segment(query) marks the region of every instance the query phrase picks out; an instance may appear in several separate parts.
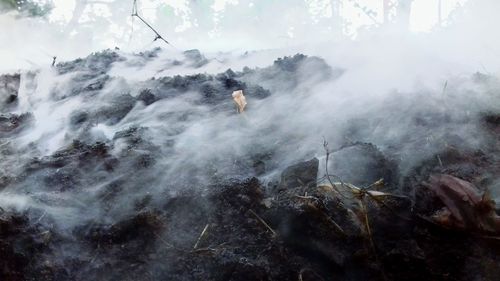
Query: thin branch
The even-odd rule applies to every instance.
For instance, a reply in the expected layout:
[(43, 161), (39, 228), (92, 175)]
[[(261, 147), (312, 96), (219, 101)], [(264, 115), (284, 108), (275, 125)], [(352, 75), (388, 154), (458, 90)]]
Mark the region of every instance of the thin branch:
[(34, 224), (35, 225), (39, 223), (44, 217), (46, 215), (46, 211), (43, 212), (43, 213), (37, 220)]
[(131, 16), (139, 18), (142, 22), (154, 32), (156, 36), (154, 40), (153, 41), (161, 40), (165, 42), (166, 44), (171, 45), (168, 41), (161, 36), (149, 23), (138, 14), (137, 4), (137, 0), (134, 0), (133, 5), (132, 12)]
[(439, 155), (437, 155), (437, 159), (441, 168), (443, 167), (443, 164), (441, 159)]
[[(329, 161), (330, 151), (328, 147), (328, 142), (324, 138), (323, 146), (325, 150), (326, 154), (325, 167), (325, 175), (327, 179), (331, 185), (333, 190), (337, 192), (341, 197), (346, 198), (336, 187), (333, 183), (330, 177), (330, 175), (328, 171), (328, 165)], [(342, 186), (344, 186), (343, 181), (337, 175), (337, 177), (341, 183)]]

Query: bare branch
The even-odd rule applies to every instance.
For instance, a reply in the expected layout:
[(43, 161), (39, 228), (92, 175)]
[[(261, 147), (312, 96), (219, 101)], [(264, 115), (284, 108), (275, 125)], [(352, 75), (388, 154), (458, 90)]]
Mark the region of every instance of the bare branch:
[(131, 16), (139, 18), (142, 22), (154, 32), (156, 36), (154, 40), (153, 41), (161, 40), (165, 42), (166, 44), (171, 45), (168, 41), (161, 36), (149, 23), (138, 14), (137, 4), (137, 0), (134, 0), (133, 5), (132, 12)]

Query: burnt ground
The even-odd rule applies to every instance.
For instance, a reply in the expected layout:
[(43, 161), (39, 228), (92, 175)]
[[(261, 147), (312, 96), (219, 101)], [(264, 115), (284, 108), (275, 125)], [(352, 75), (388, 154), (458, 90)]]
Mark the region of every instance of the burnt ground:
[[(416, 207), (412, 208), (411, 200), (401, 197), (385, 198), (382, 203), (369, 197), (362, 198), (366, 211), (357, 204), (348, 204), (327, 186), (292, 184), (315, 178), (318, 163), (315, 159), (293, 167), (303, 172), (299, 174), (283, 173), (282, 186), (271, 191), (263, 187), (256, 178), (240, 181), (227, 182), (211, 187), (206, 195), (192, 194), (166, 199), (162, 207), (153, 209), (137, 202), (136, 213), (110, 225), (90, 223), (77, 227), (72, 238), (62, 237), (46, 226), (29, 223), (26, 215), (3, 211), (0, 219), (1, 271), (2, 280), (409, 280), (494, 280), (500, 273), (499, 257), (500, 242), (491, 237), (495, 233), (484, 233), (474, 230), (452, 228), (430, 220), (430, 215), (443, 204), (427, 189), (416, 197)], [(69, 239), (91, 250), (92, 256), (55, 261), (48, 258)], [(365, 214), (370, 228), (370, 235), (367, 231)]]
[[(264, 150), (237, 163), (249, 176), (237, 178), (216, 177), (203, 188), (189, 187), (174, 195), (141, 193), (132, 199), (131, 210), (115, 216), (111, 221), (84, 218), (74, 227), (62, 228), (55, 219), (34, 208), (22, 210), (0, 209), (0, 280), (346, 280), (497, 280), (500, 275), (500, 219), (487, 190), (496, 183), (500, 169), (499, 155), (500, 125), (498, 114), (485, 113), (481, 126), (491, 141), (483, 150), (446, 145), (439, 152), (424, 158), (410, 168), (400, 169), (395, 147), (382, 152), (374, 143), (349, 142), (330, 154), (338, 160), (331, 169), (345, 184), (318, 179), (319, 159), (306, 159), (283, 170), (279, 182), (264, 185), (257, 177), (266, 171), (272, 153)], [(35, 182), (37, 190), (57, 194), (67, 192), (92, 192), (85, 187), (101, 182), (107, 182), (95, 198), (105, 212), (122, 203), (118, 194), (142, 191), (140, 186), (154, 182), (158, 148), (144, 137), (149, 129), (133, 127), (115, 134), (111, 143), (76, 141), (49, 156), (29, 158), (17, 174), (0, 173), (0, 190), (23, 190), (34, 192), (31, 186)], [(74, 112), (69, 123), (83, 136), (87, 126), (96, 118), (113, 125), (123, 118), (137, 100), (148, 104), (188, 91), (198, 91), (218, 110), (227, 106), (217, 94), (220, 89), (230, 90), (244, 88), (250, 97), (264, 98), (272, 93), (259, 85), (250, 85), (238, 79), (245, 75), (272, 77), (297, 68), (296, 63), (306, 57), (296, 56), (276, 61), (272, 67), (259, 72), (237, 73), (229, 71), (216, 76), (204, 75), (169, 77), (153, 81), (154, 87), (144, 88), (137, 98), (124, 94), (115, 107), (104, 107), (92, 112)], [(0, 138), (7, 138), (30, 128), (31, 114), (0, 115)], [(112, 54), (104, 60), (88, 59), (58, 65), (58, 71), (67, 72), (78, 66), (101, 71), (120, 58)], [(95, 94), (110, 77), (93, 75), (79, 79), (70, 94)], [(9, 86), (5, 89), (9, 97), (2, 104), (5, 108), (16, 105), (17, 93)], [(111, 151), (116, 141), (125, 143), (128, 152), (115, 156)], [(192, 51), (188, 56), (196, 66), (206, 63), (205, 58)], [(353, 160), (360, 169), (353, 171), (344, 163)], [(7, 85), (18, 83), (15, 76), (6, 76)], [(13, 152), (3, 146), (1, 156), (11, 156)], [(292, 78), (286, 87), (294, 87), (296, 81)], [(119, 179), (112, 175), (127, 173)]]

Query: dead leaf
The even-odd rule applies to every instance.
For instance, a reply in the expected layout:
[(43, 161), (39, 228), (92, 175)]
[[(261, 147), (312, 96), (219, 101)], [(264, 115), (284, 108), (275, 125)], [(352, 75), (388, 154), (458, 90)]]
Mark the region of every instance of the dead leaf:
[(429, 183), (424, 184), (431, 190), (432, 190), (445, 206), (445, 207), (434, 214), (433, 219), (438, 223), (448, 226), (462, 228), (472, 229), (489, 232), (500, 232), (500, 218), (495, 212), (495, 204), (486, 193), (482, 194), (473, 184), (450, 175), (439, 174), (431, 176)]
[(236, 90), (238, 91), (234, 91), (232, 94), (233, 99), (237, 106), (239, 114), (240, 112), (241, 114), (244, 110), (247, 104), (246, 99), (244, 95), (242, 90)]

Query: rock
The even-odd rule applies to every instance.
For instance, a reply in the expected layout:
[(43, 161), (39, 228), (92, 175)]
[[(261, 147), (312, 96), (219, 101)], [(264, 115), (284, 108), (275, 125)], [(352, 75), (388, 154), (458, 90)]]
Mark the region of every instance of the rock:
[(344, 147), (337, 151), (331, 153), (329, 161), (329, 173), (340, 177), (344, 182), (351, 183), (359, 187), (366, 187), (380, 179), (384, 179), (384, 184), (388, 187), (394, 187), (396, 178), (397, 177), (395, 165), (385, 158), (383, 154), (379, 151), (377, 147), (368, 143), (355, 143)]
[(203, 56), (199, 50), (195, 49), (190, 49), (192, 50), (187, 50), (183, 52), (183, 54), (192, 67), (198, 68), (203, 66), (207, 64), (208, 62), (208, 60)]
[(287, 168), (282, 172), (279, 187), (281, 189), (293, 188), (299, 186), (315, 186), (318, 173), (319, 161), (317, 158), (314, 158), (311, 160), (293, 165)]

